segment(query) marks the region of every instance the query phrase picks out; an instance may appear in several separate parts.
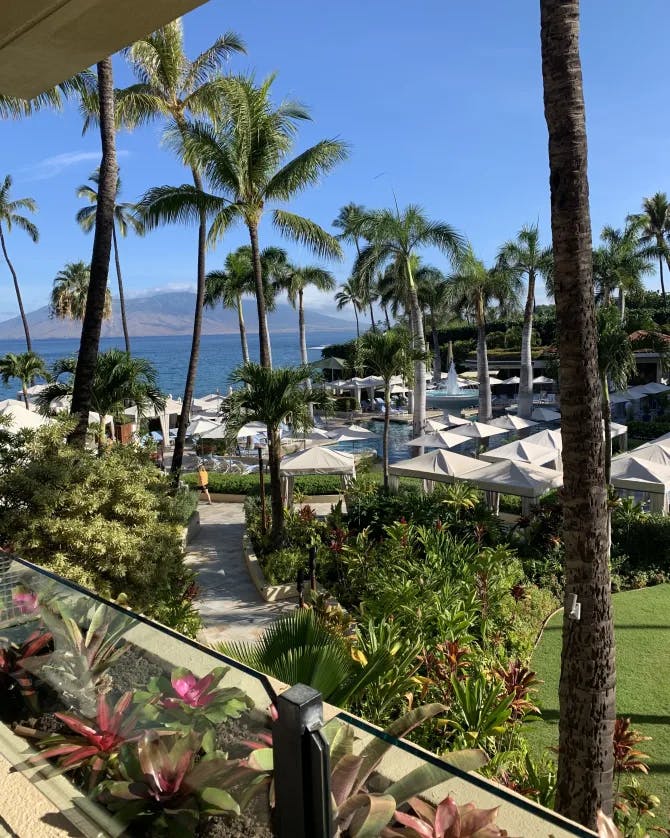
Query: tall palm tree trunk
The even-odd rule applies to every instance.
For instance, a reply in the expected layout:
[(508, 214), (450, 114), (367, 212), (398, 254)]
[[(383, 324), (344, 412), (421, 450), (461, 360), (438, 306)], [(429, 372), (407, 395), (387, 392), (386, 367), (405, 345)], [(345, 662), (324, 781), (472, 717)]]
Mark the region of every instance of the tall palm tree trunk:
[(260, 356), (260, 365), (266, 368), (272, 368), (271, 351), (264, 292), (261, 259), (258, 238), (258, 226), (256, 222), (248, 225), (252, 255), (252, 261), (254, 276), (258, 317)]
[(249, 363), (249, 353), (243, 309), (243, 304), (241, 295), (238, 294), (236, 304), (237, 308), (239, 332), (240, 334), (241, 347), (243, 362), (245, 365)]
[(612, 443), (611, 428), (611, 408), (609, 386), (607, 372), (603, 371), (601, 375), (602, 401), (602, 407), (604, 434), (604, 463), (605, 480), (608, 485), (611, 477)]
[[(207, 224), (205, 212), (200, 212), (198, 228), (197, 276), (196, 299), (191, 348), (182, 404), (182, 409), (179, 418), (170, 471), (176, 483), (181, 470), (185, 445), (186, 431), (189, 423), (189, 419), (199, 358), (203, 311), (206, 288), (206, 246)], [(192, 177), (197, 190), (202, 191), (203, 187), (201, 177), (197, 169), (192, 168)]]
[(626, 310), (625, 305), (625, 297), (626, 293), (622, 286), (619, 289), (619, 300), (620, 320), (622, 324), (624, 323)]
[(371, 327), (373, 332), (376, 331), (376, 327), (374, 318), (373, 305), (371, 300), (369, 303), (369, 307), (371, 322)]
[(355, 316), (356, 326), (357, 338), (360, 338), (360, 331), (359, 322), (358, 311), (355, 303), (352, 303)]
[(382, 442), (383, 446), (383, 475), (384, 487), (387, 491), (389, 487), (389, 439), (390, 417), (390, 381), (386, 381), (384, 391), (384, 419), (383, 438)]
[(527, 298), (525, 306), (521, 342), (521, 354), (520, 381), (518, 397), (518, 417), (529, 419), (532, 413), (533, 395), (532, 335), (533, 319), (535, 300), (535, 272), (531, 269), (528, 275), (528, 285)]
[(97, 64), (100, 133), (102, 149), (102, 158), (99, 173), (98, 196), (89, 283), (71, 402), (71, 414), (78, 417), (77, 426), (70, 435), (69, 442), (80, 447), (84, 447), (88, 425), (88, 419), (91, 403), (93, 382), (97, 363), (101, 328), (104, 314), (110, 259), (111, 255), (118, 170), (115, 143), (114, 95), (112, 62), (110, 56)]
[(438, 384), (441, 380), (441, 369), (442, 365), (441, 352), (439, 340), (439, 334), (436, 323), (435, 317), (431, 315), (431, 335), (433, 347), (433, 383)]
[(271, 539), (276, 548), (280, 546), (283, 540), (284, 528), (284, 509), (281, 491), (281, 476), (280, 472), (281, 444), (278, 428), (268, 428), (268, 452), (271, 498), (272, 523), (271, 530)]
[(564, 611), (562, 660), (559, 693), (560, 700), (558, 770), (556, 809), (562, 814), (594, 829), (599, 808), (610, 815), (613, 808), (615, 693), (614, 637), (609, 573), (608, 522), (602, 426), (602, 391), (598, 372), (597, 339), (592, 270), (592, 237), (589, 208), (586, 131), (579, 46), (579, 0), (541, 0), (541, 36), (545, 115), (548, 127), (555, 294), (560, 369), (563, 451), (563, 536), (565, 547), (565, 597), (576, 596), (581, 606), (580, 620), (570, 619), (568, 609)]
[(16, 295), (18, 304), (26, 339), (27, 349), (28, 353), (32, 351), (32, 346), (28, 323), (23, 304), (16, 272), (12, 263), (9, 258), (7, 250), (2, 226), (0, 224), (0, 242), (5, 260), (12, 275)]
[[(305, 324), (304, 301), (303, 291), (301, 288), (298, 292), (298, 310), (299, 336), (301, 360), (303, 365), (309, 365), (306, 342), (306, 329)], [(313, 406), (310, 402), (309, 409), (310, 420), (314, 418)], [(312, 384), (311, 378), (307, 378), (305, 382), (306, 386), (311, 390)]]
[[(426, 413), (426, 392), (425, 361), (419, 357), (414, 363), (413, 434), (415, 438), (422, 435), (425, 427)], [(411, 265), (409, 259), (406, 262), (409, 284), (410, 320), (413, 344), (413, 348), (423, 356), (425, 352), (425, 342), (422, 311), (419, 302), (416, 286), (414, 282)], [(423, 447), (413, 447), (415, 457), (423, 454)]]
[[(659, 251), (659, 271), (662, 297), (664, 308), (666, 304), (666, 295), (664, 281), (663, 260), (663, 256), (661, 251)], [(666, 260), (668, 264), (668, 268), (670, 271), (670, 257), (666, 256)]]
[(480, 302), (480, 307), (477, 313), (477, 369), (479, 389), (479, 399), (478, 420), (482, 422), (488, 422), (492, 417), (492, 403), (486, 337), (486, 329), (483, 309), (483, 305)]
[(389, 316), (388, 311), (388, 307), (384, 305), (385, 306), (382, 306), (385, 318), (387, 330), (391, 330), (391, 325)]
[(131, 349), (126, 316), (125, 300), (121, 269), (116, 231), (116, 224), (112, 225), (112, 239), (119, 294), (119, 302), (125, 347), (126, 352), (130, 355)]
[(22, 393), (24, 400), (25, 406), (27, 410), (30, 410), (30, 406), (27, 388), (27, 382), (22, 379), (21, 382), (22, 389)]

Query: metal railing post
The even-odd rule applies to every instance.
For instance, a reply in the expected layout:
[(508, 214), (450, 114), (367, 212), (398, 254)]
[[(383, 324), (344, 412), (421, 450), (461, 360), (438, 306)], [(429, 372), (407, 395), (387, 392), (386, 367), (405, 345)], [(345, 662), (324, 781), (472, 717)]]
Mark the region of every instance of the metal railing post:
[(321, 694), (312, 688), (299, 683), (277, 697), (278, 718), (273, 727), (274, 773), (278, 838), (332, 838), (333, 831), (330, 798), (330, 779), (329, 746), (321, 730), (323, 723), (323, 707)]

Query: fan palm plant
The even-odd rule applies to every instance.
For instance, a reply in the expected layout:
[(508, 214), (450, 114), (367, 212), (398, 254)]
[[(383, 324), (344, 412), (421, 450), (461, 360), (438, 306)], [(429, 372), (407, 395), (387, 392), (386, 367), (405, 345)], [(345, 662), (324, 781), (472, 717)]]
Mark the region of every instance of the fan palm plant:
[(10, 233), (13, 227), (24, 230), (34, 243), (38, 242), (39, 235), (38, 228), (20, 211), (37, 212), (37, 204), (33, 198), (23, 198), (11, 200), (11, 190), (13, 183), (12, 176), (7, 174), (0, 188), (0, 245), (6, 262), (12, 276), (21, 318), (25, 334), (28, 353), (32, 351), (32, 346), (28, 323), (23, 304), (18, 280), (15, 268), (8, 255), (5, 237), (5, 230)]
[[(158, 411), (163, 409), (166, 401), (157, 384), (157, 371), (151, 362), (143, 358), (130, 357), (127, 353), (119, 349), (114, 348), (98, 354), (91, 398), (91, 409), (100, 414), (101, 424), (98, 437), (98, 444), (101, 449), (104, 443), (104, 417), (110, 415), (118, 419), (129, 402), (135, 404), (138, 409), (138, 418), (144, 415), (151, 409)], [(36, 400), (41, 413), (48, 414), (53, 400), (72, 395), (73, 383), (72, 377), (76, 369), (76, 358), (67, 358), (55, 363), (51, 374), (55, 380), (39, 393)]]
[(8, 353), (0, 359), (0, 378), (6, 386), (13, 377), (19, 379), (21, 386), (26, 409), (30, 410), (30, 406), (27, 389), (34, 384), (37, 377), (48, 377), (43, 359), (35, 353), (29, 351), (21, 354)]
[(379, 269), (391, 262), (395, 262), (407, 290), (407, 310), (415, 355), (414, 384), (413, 431), (415, 436), (422, 435), (425, 423), (426, 395), (425, 360), (425, 343), (422, 312), (412, 265), (412, 258), (420, 247), (436, 247), (453, 258), (458, 258), (462, 251), (463, 242), (459, 234), (447, 223), (429, 220), (422, 209), (415, 205), (409, 205), (402, 212), (384, 209), (367, 213), (361, 225), (361, 233), (369, 243), (361, 252), (353, 272), (358, 275)]
[[(112, 229), (112, 243), (114, 255), (119, 295), (119, 304), (126, 352), (130, 353), (130, 341), (127, 323), (124, 292), (117, 238), (117, 228), (122, 237), (126, 236), (130, 227), (138, 235), (143, 234), (143, 226), (136, 212), (136, 207), (130, 203), (119, 203), (118, 199), (121, 189), (121, 178), (117, 177), (116, 200), (114, 207), (114, 219)], [(89, 205), (79, 210), (76, 216), (77, 222), (86, 233), (91, 232), (95, 225), (97, 209), (98, 194), (97, 190), (86, 183), (78, 187), (76, 191), (77, 197), (87, 200)], [(95, 170), (88, 180), (97, 187), (100, 179), (99, 170)]]
[(419, 291), (419, 298), (422, 305), (427, 311), (430, 324), (433, 349), (433, 383), (439, 383), (441, 379), (441, 370), (442, 364), (439, 337), (439, 330), (453, 315), (450, 296), (449, 286), (443, 273), (434, 267), (420, 265), (415, 273), (415, 277)]
[(384, 422), (382, 451), (384, 486), (388, 490), (389, 480), (389, 437), (391, 390), (391, 381), (394, 376), (400, 376), (407, 381), (411, 381), (413, 356), (412, 342), (409, 335), (404, 329), (398, 328), (384, 332), (368, 332), (361, 338), (358, 349), (358, 362), (383, 379), (384, 387)]
[(602, 408), (605, 436), (605, 479), (609, 484), (611, 471), (611, 454), (612, 456), (610, 385), (615, 389), (625, 389), (636, 368), (635, 357), (629, 336), (622, 324), (615, 306), (610, 305), (601, 307), (598, 312), (598, 363), (602, 393)]
[(486, 310), (493, 300), (502, 300), (509, 304), (518, 292), (520, 281), (517, 274), (499, 268), (487, 269), (482, 261), (477, 258), (470, 244), (458, 264), (455, 272), (449, 278), (451, 299), (456, 310), (467, 311), (473, 315), (477, 330), (477, 367), (479, 387), (479, 421), (488, 422), (492, 417), (491, 393), (486, 338)]
[[(218, 117), (222, 106), (219, 88), (224, 64), (232, 54), (245, 52), (244, 44), (238, 36), (230, 32), (225, 33), (193, 60), (188, 58), (184, 49), (182, 20), (176, 20), (135, 43), (127, 50), (126, 56), (138, 82), (117, 93), (117, 118), (121, 124), (131, 127), (159, 120), (181, 132), (186, 130), (190, 118), (205, 116)], [(183, 399), (184, 404), (191, 404), (198, 363), (206, 282), (206, 252), (207, 220), (204, 211), (196, 215), (198, 226), (197, 261), (197, 284), (192, 341)], [(176, 476), (181, 470), (189, 411), (183, 411), (180, 417), (174, 447), (171, 471)], [(194, 192), (202, 192), (202, 178), (197, 166), (191, 165)]]
[(362, 309), (362, 305), (359, 290), (354, 279), (352, 277), (340, 286), (340, 290), (335, 295), (336, 306), (338, 311), (343, 310), (346, 306), (351, 305), (355, 315), (357, 338), (360, 337), (359, 313)]
[(298, 431), (304, 431), (312, 427), (309, 408), (310, 404), (323, 408), (329, 407), (330, 399), (325, 390), (310, 390), (303, 385), (311, 373), (311, 369), (305, 366), (272, 369), (255, 363), (249, 363), (243, 365), (232, 373), (231, 382), (245, 386), (235, 390), (223, 403), (222, 411), (231, 436), (236, 436), (238, 430), (247, 422), (258, 421), (266, 425), (267, 430), (272, 519), (271, 537), (274, 545), (281, 545), (284, 535), (284, 512), (281, 489), (280, 466), (281, 453), (280, 424), (287, 422)]
[[(201, 122), (187, 126), (174, 138), (188, 164), (203, 172), (210, 186), (210, 193), (188, 187), (159, 187), (148, 191), (142, 200), (143, 213), (149, 225), (198, 217), (208, 213), (214, 216), (208, 239), (214, 244), (233, 222), (240, 220), (247, 226), (251, 245), (258, 315), (261, 365), (271, 367), (270, 341), (268, 332), (258, 226), (268, 204), (287, 202), (318, 180), (346, 157), (345, 144), (335, 140), (323, 140), (289, 160), (297, 121), (309, 118), (306, 110), (292, 101), (274, 106), (270, 98), (273, 76), (257, 86), (252, 78), (236, 77), (219, 80), (219, 87), (225, 106), (225, 115), (213, 125)], [(321, 257), (341, 258), (342, 253), (338, 241), (313, 221), (276, 207), (272, 214), (273, 224), (281, 234), (307, 247)]]
[[(85, 315), (90, 279), (90, 268), (84, 261), (70, 262), (58, 273), (54, 280), (50, 301), (50, 315), (62, 319), (83, 320)], [(111, 318), (111, 292), (106, 289), (103, 313), (103, 319)]]
[(542, 248), (540, 244), (539, 230), (537, 225), (527, 225), (520, 230), (516, 238), (505, 243), (498, 254), (498, 264), (504, 270), (511, 272), (520, 279), (524, 277), (528, 285), (524, 310), (521, 344), (520, 380), (518, 396), (518, 416), (530, 419), (533, 401), (533, 380), (532, 337), (536, 282), (541, 277), (546, 280), (551, 274), (553, 262), (551, 248)]
[(670, 204), (666, 193), (658, 192), (652, 196), (644, 199), (641, 213), (630, 216), (628, 220), (638, 226), (641, 243), (651, 246), (653, 253), (658, 258), (658, 263), (662, 297), (664, 306), (666, 305), (666, 296), (663, 265), (664, 261), (670, 271)]

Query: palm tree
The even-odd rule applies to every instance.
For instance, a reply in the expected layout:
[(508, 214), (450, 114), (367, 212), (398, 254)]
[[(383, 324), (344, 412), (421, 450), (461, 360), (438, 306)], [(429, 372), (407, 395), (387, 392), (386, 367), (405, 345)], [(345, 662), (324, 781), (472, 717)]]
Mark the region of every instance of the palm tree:
[(16, 378), (20, 380), (26, 409), (30, 410), (30, 405), (28, 397), (28, 387), (32, 386), (38, 376), (46, 378), (47, 374), (43, 359), (35, 353), (30, 351), (20, 354), (8, 353), (0, 359), (0, 377), (6, 386), (11, 379)]
[(335, 300), (337, 304), (337, 311), (343, 310), (346, 306), (351, 305), (355, 315), (357, 338), (360, 338), (360, 330), (358, 313), (362, 310), (362, 303), (359, 295), (359, 291), (354, 280), (350, 278), (341, 286), (339, 291), (335, 295)]
[(611, 457), (612, 453), (611, 424), (610, 384), (615, 389), (624, 389), (636, 369), (635, 357), (628, 333), (623, 327), (616, 307), (609, 305), (600, 308), (598, 312), (598, 363), (602, 393), (602, 408), (605, 436), (605, 480), (609, 484), (611, 471)]
[(622, 324), (625, 319), (625, 306), (626, 296), (630, 294), (641, 294), (644, 290), (642, 276), (651, 272), (652, 268), (649, 261), (651, 254), (650, 249), (641, 243), (639, 237), (639, 223), (629, 221), (623, 231), (608, 226), (604, 227), (600, 236), (603, 245), (593, 251), (593, 269), (595, 285), (598, 291), (597, 297), (604, 306), (609, 305), (612, 291), (618, 288), (620, 317)]
[(433, 383), (439, 383), (441, 376), (442, 361), (439, 339), (439, 330), (452, 315), (451, 299), (449, 286), (443, 273), (433, 266), (419, 266), (415, 273), (415, 277), (419, 291), (419, 298), (422, 305), (428, 312), (428, 317), (430, 321), (431, 335), (433, 347)]
[[(90, 266), (90, 278), (82, 329), (71, 403), (71, 414), (78, 417), (77, 424), (67, 440), (72, 444), (83, 448), (85, 444), (92, 393), (98, 356), (100, 335), (108, 296), (108, 278), (114, 222), (114, 210), (118, 175), (114, 97), (113, 72), (111, 57), (107, 57), (97, 63), (97, 97), (99, 125), (102, 153), (99, 176), (94, 238)], [(89, 98), (85, 90), (82, 94), (82, 102)]]
[[(361, 230), (365, 220), (367, 211), (364, 206), (352, 202), (342, 207), (333, 223), (335, 228), (343, 231), (336, 236), (339, 240), (354, 244), (356, 250), (357, 258), (360, 257), (361, 250), (360, 246), (362, 237)], [(375, 278), (372, 272), (368, 271), (364, 274), (355, 277), (355, 281), (358, 288), (362, 307), (369, 307), (372, 329), (376, 329), (372, 304), (378, 297), (375, 286)]]
[(503, 269), (513, 272), (517, 277), (527, 279), (527, 291), (522, 330), (521, 347), (520, 381), (518, 396), (518, 415), (523, 418), (530, 418), (533, 401), (533, 381), (532, 336), (536, 281), (540, 276), (546, 280), (551, 274), (552, 264), (552, 253), (550, 248), (544, 248), (540, 246), (538, 225), (527, 225), (520, 230), (515, 240), (508, 241), (502, 247), (498, 256), (498, 262)]
[[(148, 191), (142, 200), (143, 213), (150, 225), (191, 218), (195, 214), (211, 213), (214, 218), (209, 234), (210, 243), (216, 242), (234, 221), (241, 220), (247, 227), (251, 244), (258, 315), (261, 365), (271, 367), (271, 359), (258, 231), (261, 219), (268, 204), (287, 202), (314, 183), (346, 157), (345, 144), (335, 140), (323, 140), (289, 161), (297, 121), (309, 117), (303, 107), (287, 101), (275, 107), (270, 100), (271, 77), (257, 87), (251, 78), (238, 77), (220, 80), (219, 87), (225, 103), (226, 115), (214, 125), (199, 123), (184, 128), (179, 139), (184, 158), (189, 164), (203, 171), (211, 187), (211, 194), (188, 187), (159, 187)], [(272, 216), (273, 224), (283, 235), (309, 248), (320, 257), (342, 258), (339, 242), (315, 222), (275, 207)]]
[[(116, 231), (117, 227), (121, 236), (125, 237), (131, 227), (137, 235), (143, 234), (143, 226), (136, 212), (136, 207), (130, 203), (118, 203), (118, 197), (121, 190), (121, 178), (117, 177), (116, 202), (114, 208), (114, 222), (112, 228), (112, 243), (115, 261), (119, 295), (119, 302), (126, 353), (130, 353), (130, 341), (127, 323), (124, 292)], [(98, 191), (87, 184), (79, 186), (76, 191), (77, 197), (86, 199), (90, 205), (83, 208), (77, 213), (76, 220), (85, 232), (89, 232), (94, 228), (97, 208)], [(99, 170), (95, 170), (88, 179), (98, 187), (99, 181)]]
[[(118, 118), (121, 123), (131, 127), (161, 119), (169, 126), (176, 126), (177, 132), (185, 132), (190, 117), (219, 115), (222, 104), (219, 88), (223, 65), (232, 53), (246, 52), (243, 43), (235, 33), (225, 33), (192, 61), (184, 53), (182, 20), (176, 20), (132, 45), (126, 54), (138, 82), (118, 93)], [(191, 349), (184, 391), (183, 404), (191, 405), (199, 356), (202, 316), (206, 286), (206, 214), (200, 211), (197, 215), (198, 231), (197, 256), (197, 286)], [(171, 469), (172, 475), (178, 475), (181, 470), (186, 433), (189, 417), (187, 409), (180, 416), (174, 447)], [(190, 166), (195, 192), (202, 192), (202, 179), (197, 166)]]
[[(131, 357), (128, 353), (116, 348), (102, 352), (98, 355), (91, 397), (91, 409), (99, 414), (101, 419), (101, 426), (98, 437), (98, 444), (101, 449), (104, 444), (104, 416), (109, 415), (119, 419), (129, 402), (135, 404), (138, 409), (138, 419), (145, 415), (150, 408), (159, 411), (164, 409), (166, 401), (157, 384), (157, 371), (151, 362), (143, 358)], [(41, 413), (49, 414), (51, 403), (56, 399), (71, 395), (74, 383), (71, 376), (76, 371), (76, 358), (67, 358), (55, 363), (52, 374), (56, 380), (39, 393), (36, 400)], [(68, 376), (65, 380), (59, 380), (64, 374)]]
[(400, 376), (407, 380), (411, 380), (413, 355), (412, 342), (409, 335), (404, 329), (397, 328), (384, 332), (368, 332), (360, 340), (358, 351), (358, 363), (382, 378), (384, 383), (384, 401), (383, 462), (384, 487), (388, 490), (389, 442), (391, 381), (394, 376)]
[(18, 211), (23, 210), (37, 212), (37, 204), (33, 198), (25, 198), (10, 200), (10, 194), (13, 181), (11, 175), (6, 175), (4, 181), (0, 187), (0, 243), (4, 257), (12, 276), (17, 300), (25, 334), (28, 353), (32, 351), (32, 347), (28, 323), (24, 309), (17, 276), (15, 269), (8, 255), (3, 227), (10, 233), (14, 226), (25, 231), (34, 243), (38, 242), (39, 235), (38, 229), (31, 221)]
[(628, 220), (639, 225), (641, 243), (649, 245), (653, 248), (653, 253), (658, 259), (661, 290), (664, 308), (666, 304), (666, 297), (663, 268), (664, 260), (670, 271), (670, 248), (668, 240), (670, 233), (670, 205), (666, 193), (659, 192), (650, 197), (643, 199), (643, 209), (642, 213), (630, 216)]
[(324, 389), (313, 391), (304, 386), (304, 381), (310, 377), (311, 369), (305, 366), (272, 369), (255, 363), (247, 363), (233, 372), (231, 381), (245, 386), (235, 390), (224, 402), (222, 410), (226, 424), (233, 437), (246, 422), (257, 421), (264, 423), (267, 428), (269, 471), (271, 492), (272, 523), (271, 540), (275, 546), (281, 545), (284, 535), (284, 512), (281, 489), (280, 466), (281, 453), (280, 424), (287, 422), (298, 431), (308, 430), (313, 425), (310, 415), (310, 404), (323, 408), (330, 404), (330, 398)]
[(454, 308), (461, 311), (466, 310), (472, 314), (477, 328), (477, 367), (479, 387), (479, 421), (486, 422), (492, 418), (491, 392), (486, 339), (486, 310), (494, 300), (509, 302), (518, 292), (520, 281), (515, 273), (506, 271), (499, 266), (488, 270), (475, 254), (470, 244), (466, 250), (456, 267), (456, 272), (449, 276), (450, 293)]
[[(70, 262), (58, 273), (54, 280), (50, 301), (50, 316), (62, 319), (83, 320), (85, 315), (90, 282), (90, 268), (84, 261)], [(103, 320), (111, 317), (112, 308), (111, 301), (111, 292), (106, 288), (103, 312)]]
[(569, 607), (564, 610), (562, 663), (559, 691), (559, 739), (556, 808), (562, 814), (594, 830), (599, 809), (610, 815), (613, 807), (615, 689), (614, 640), (609, 569), (607, 493), (605, 481), (601, 397), (597, 353), (597, 338), (592, 268), (592, 237), (588, 199), (587, 146), (579, 41), (579, 0), (541, 0), (541, 38), (545, 117), (548, 125), (554, 277), (561, 387), (563, 482), (563, 539), (565, 547), (565, 590), (568, 603), (573, 595), (582, 607), (579, 620), (571, 619)]
[[(425, 343), (422, 313), (411, 261), (418, 248), (434, 246), (454, 258), (459, 258), (463, 243), (459, 234), (449, 225), (443, 222), (429, 220), (421, 208), (416, 205), (408, 205), (402, 213), (398, 210), (380, 210), (367, 213), (361, 228), (362, 233), (369, 243), (362, 251), (354, 270), (357, 275), (376, 270), (394, 261), (407, 287), (408, 311), (415, 356), (414, 381), (413, 432), (415, 436), (422, 435), (425, 423), (426, 395), (425, 362)], [(422, 449), (415, 449), (419, 454)]]

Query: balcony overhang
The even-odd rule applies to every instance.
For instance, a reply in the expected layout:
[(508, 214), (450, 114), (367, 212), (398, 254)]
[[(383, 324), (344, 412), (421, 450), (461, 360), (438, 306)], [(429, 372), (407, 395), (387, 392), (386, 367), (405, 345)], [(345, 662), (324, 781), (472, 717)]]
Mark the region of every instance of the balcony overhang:
[(0, 94), (30, 98), (59, 83), (205, 2), (206, 0), (100, 0), (20, 0), (20, 2), (4, 2), (0, 22)]

